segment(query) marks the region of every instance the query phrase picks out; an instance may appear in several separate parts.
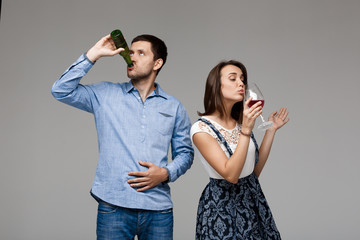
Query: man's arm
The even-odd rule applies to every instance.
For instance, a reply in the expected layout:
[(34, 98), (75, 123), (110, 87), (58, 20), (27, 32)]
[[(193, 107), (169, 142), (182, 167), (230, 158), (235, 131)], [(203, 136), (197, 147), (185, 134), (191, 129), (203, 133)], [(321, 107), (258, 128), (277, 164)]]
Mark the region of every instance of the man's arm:
[(60, 79), (56, 81), (52, 87), (51, 91), (53, 95), (56, 99), (60, 101), (88, 112), (93, 112), (93, 107), (91, 102), (92, 90), (80, 84), (80, 81), (87, 73), (92, 67), (94, 65), (95, 61), (104, 56), (112, 56), (124, 50), (125, 49), (120, 48), (116, 50), (110, 35), (108, 35), (99, 40), (87, 53), (82, 55), (77, 61), (68, 68), (60, 78)]
[(191, 166), (193, 162), (194, 156), (194, 149), (193, 149), (190, 135), (191, 123), (188, 115), (185, 109), (182, 104), (180, 104), (177, 112), (175, 126), (173, 132), (173, 137), (171, 143), (172, 151), (172, 155), (173, 161), (165, 166), (169, 174), (169, 181), (173, 182), (186, 172)]
[(58, 100), (62, 102), (72, 106), (88, 112), (92, 112), (91, 93), (86, 87), (80, 84), (80, 81), (87, 73), (92, 67), (94, 63), (92, 63), (84, 54), (78, 58), (76, 62), (71, 65), (63, 74), (53, 85), (51, 91), (52, 95)]

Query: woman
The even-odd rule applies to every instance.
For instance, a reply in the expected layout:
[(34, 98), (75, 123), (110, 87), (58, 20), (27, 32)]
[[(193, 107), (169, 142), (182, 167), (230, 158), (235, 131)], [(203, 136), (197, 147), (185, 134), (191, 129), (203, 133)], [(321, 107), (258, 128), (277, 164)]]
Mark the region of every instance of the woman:
[(288, 112), (285, 108), (271, 114), (269, 120), (273, 122), (273, 126), (266, 131), (259, 151), (252, 131), (256, 118), (263, 112), (260, 101), (249, 108), (251, 98), (243, 103), (245, 90), (247, 85), (247, 72), (245, 66), (239, 62), (233, 60), (225, 62), (221, 62), (210, 71), (207, 79), (204, 100), (205, 113), (198, 113), (202, 117), (191, 127), (191, 134), (193, 142), (200, 153), (200, 157), (210, 177), (210, 181), (204, 190), (199, 202), (197, 217), (196, 239), (262, 239), (281, 239), (270, 210), (259, 184), (258, 178), (267, 160), (276, 131), (289, 121)]

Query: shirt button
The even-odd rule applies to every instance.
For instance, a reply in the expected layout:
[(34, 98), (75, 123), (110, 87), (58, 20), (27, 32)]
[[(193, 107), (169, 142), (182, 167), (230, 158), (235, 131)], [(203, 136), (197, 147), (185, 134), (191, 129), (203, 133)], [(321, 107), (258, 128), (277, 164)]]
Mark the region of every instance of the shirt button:
[(141, 128), (144, 128), (144, 125), (142, 125)]

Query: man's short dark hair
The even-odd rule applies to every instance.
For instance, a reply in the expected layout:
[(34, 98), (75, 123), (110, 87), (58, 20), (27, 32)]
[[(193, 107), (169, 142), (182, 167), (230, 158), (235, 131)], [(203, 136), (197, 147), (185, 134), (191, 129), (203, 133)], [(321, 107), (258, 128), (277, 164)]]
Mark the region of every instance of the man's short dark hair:
[(151, 43), (151, 49), (154, 55), (154, 61), (160, 58), (163, 60), (163, 64), (161, 68), (158, 69), (157, 74), (158, 74), (161, 69), (165, 64), (167, 57), (167, 48), (164, 42), (160, 39), (152, 35), (146, 34), (142, 34), (144, 35), (140, 35), (134, 38), (131, 43), (137, 42), (140, 41), (146, 41)]

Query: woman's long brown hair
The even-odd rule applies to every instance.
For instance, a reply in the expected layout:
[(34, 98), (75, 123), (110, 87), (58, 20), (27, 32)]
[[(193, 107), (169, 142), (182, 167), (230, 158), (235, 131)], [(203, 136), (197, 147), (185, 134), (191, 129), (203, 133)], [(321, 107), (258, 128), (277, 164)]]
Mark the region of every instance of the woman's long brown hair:
[[(205, 109), (204, 113), (197, 112), (199, 116), (209, 115), (213, 113), (217, 110), (222, 118), (225, 114), (225, 109), (223, 101), (223, 97), (221, 91), (221, 72), (222, 68), (228, 65), (233, 65), (240, 68), (243, 74), (244, 80), (245, 90), (247, 87), (247, 71), (245, 67), (241, 62), (233, 60), (228, 61), (223, 61), (216, 65), (210, 72), (207, 78), (204, 97), (204, 109)], [(231, 116), (237, 121), (241, 123), (242, 122), (243, 106), (243, 101), (234, 104), (231, 112)]]

